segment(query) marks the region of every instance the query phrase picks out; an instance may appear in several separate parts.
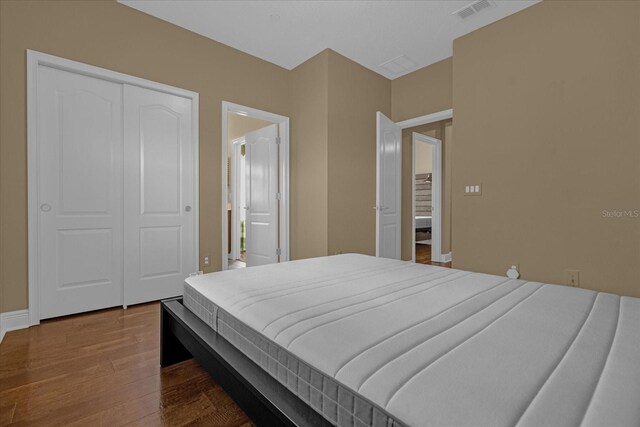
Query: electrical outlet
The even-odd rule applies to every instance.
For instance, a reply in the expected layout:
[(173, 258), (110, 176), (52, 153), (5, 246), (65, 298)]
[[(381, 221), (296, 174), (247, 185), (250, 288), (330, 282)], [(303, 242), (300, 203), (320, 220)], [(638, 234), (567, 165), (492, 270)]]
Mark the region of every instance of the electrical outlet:
[(577, 287), (581, 286), (580, 285), (580, 281), (579, 272), (578, 270), (566, 270), (565, 273), (566, 280), (565, 281), (568, 286)]
[(207, 255), (206, 254), (203, 258), (203, 265), (205, 266), (209, 266), (210, 264), (210, 257)]

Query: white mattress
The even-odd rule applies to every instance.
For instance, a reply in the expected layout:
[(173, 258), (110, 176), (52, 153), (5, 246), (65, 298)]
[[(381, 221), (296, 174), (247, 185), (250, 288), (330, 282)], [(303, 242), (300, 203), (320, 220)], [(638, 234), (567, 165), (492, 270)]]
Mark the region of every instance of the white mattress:
[(415, 219), (415, 227), (418, 228), (424, 228), (431, 227), (432, 225), (432, 217), (430, 216), (416, 216)]
[(250, 329), (390, 415), (397, 424), (447, 426), (575, 426), (640, 426), (640, 299), (457, 270), (350, 254), (189, 277), (186, 287)]

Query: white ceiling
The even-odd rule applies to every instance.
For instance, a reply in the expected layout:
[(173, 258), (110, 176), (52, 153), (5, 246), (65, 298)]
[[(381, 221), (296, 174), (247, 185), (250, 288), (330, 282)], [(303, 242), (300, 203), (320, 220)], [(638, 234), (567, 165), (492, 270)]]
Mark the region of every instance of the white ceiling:
[[(469, 4), (472, 0), (428, 1), (262, 1), (118, 0), (123, 4), (139, 10), (288, 69), (292, 69), (323, 50), (329, 48), (388, 78), (393, 79), (451, 56), (454, 39), (535, 4), (538, 0), (523, 0), (493, 1), (494, 7), (486, 9), (466, 19), (451, 14)], [(400, 60), (408, 69), (397, 68), (396, 73), (380, 65), (403, 55), (409, 58), (409, 62)]]

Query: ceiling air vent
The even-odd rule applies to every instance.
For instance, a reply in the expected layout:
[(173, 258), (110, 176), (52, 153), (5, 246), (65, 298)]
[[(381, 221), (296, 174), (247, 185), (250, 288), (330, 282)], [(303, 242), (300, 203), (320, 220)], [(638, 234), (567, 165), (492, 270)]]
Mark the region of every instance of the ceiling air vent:
[(466, 6), (452, 13), (458, 16), (463, 19), (468, 18), (486, 9), (491, 8), (496, 6), (492, 1), (488, 0), (480, 0), (473, 2)]
[(381, 68), (392, 74), (396, 75), (404, 73), (416, 67), (417, 65), (415, 62), (405, 55), (401, 55), (380, 65), (380, 69)]

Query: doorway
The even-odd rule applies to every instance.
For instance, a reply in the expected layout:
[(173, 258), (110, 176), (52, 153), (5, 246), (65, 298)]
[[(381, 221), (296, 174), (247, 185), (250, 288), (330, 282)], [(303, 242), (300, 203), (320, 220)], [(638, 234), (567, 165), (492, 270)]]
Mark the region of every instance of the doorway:
[(289, 260), (288, 216), (289, 160), (288, 156), (289, 144), (289, 118), (271, 113), (231, 103), (223, 102), (223, 115), (222, 156), (223, 162), (222, 197), (222, 269), (235, 269), (284, 261)]
[(412, 256), (413, 261), (418, 263), (429, 264), (433, 262), (440, 262), (441, 258), (442, 203), (442, 145), (441, 140), (420, 133), (412, 132), (412, 219), (413, 223)]
[[(451, 135), (453, 110), (445, 110), (439, 112), (395, 123), (378, 111), (377, 116), (377, 162), (376, 187), (376, 256), (416, 261), (416, 240), (428, 245), (429, 255), (429, 263), (451, 266), (451, 249), (450, 245), (451, 227), (451, 176)], [(430, 186), (435, 186), (433, 180), (439, 178), (439, 195), (431, 194), (431, 197), (439, 197), (439, 214), (431, 215), (423, 214), (418, 220), (419, 231), (430, 232), (416, 237), (415, 193), (416, 177), (414, 166), (414, 144), (429, 144), (436, 143), (427, 137), (441, 141), (438, 150), (439, 177), (425, 176), (423, 180), (431, 179)], [(421, 141), (414, 143), (414, 131), (423, 135), (416, 137)]]

